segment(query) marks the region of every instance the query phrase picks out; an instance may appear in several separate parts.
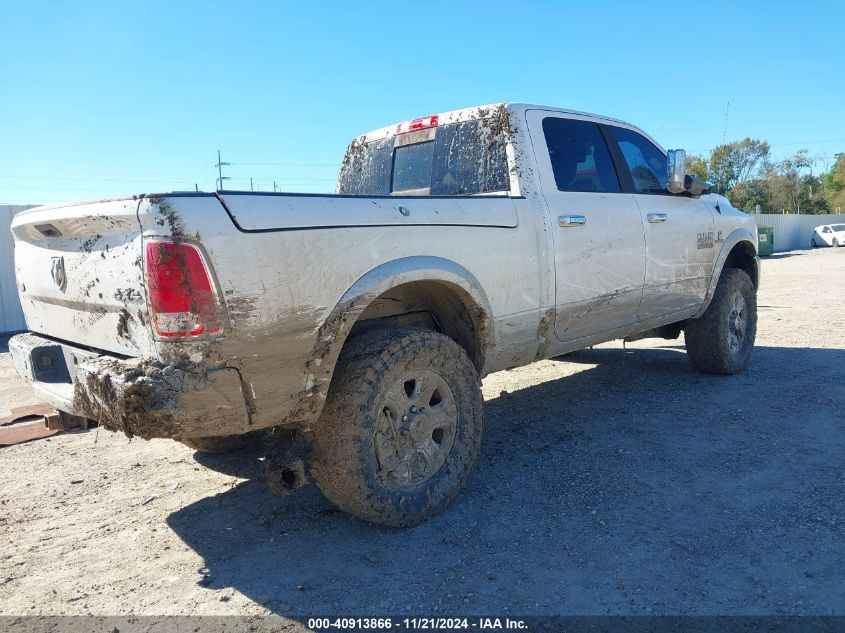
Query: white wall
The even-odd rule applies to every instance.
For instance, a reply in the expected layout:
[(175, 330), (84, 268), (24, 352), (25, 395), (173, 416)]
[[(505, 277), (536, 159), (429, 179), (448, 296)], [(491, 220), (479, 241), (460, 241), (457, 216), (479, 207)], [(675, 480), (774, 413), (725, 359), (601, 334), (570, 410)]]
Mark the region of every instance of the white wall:
[(774, 252), (780, 252), (810, 248), (811, 237), (814, 227), (821, 225), (835, 223), (845, 223), (845, 215), (816, 215), (794, 214), (757, 214), (753, 216), (758, 226), (768, 226), (774, 228)]
[(13, 240), (10, 230), (12, 218), (16, 213), (32, 207), (34, 205), (0, 205), (0, 333), (24, 330), (26, 326), (19, 302), (15, 278), (13, 258)]

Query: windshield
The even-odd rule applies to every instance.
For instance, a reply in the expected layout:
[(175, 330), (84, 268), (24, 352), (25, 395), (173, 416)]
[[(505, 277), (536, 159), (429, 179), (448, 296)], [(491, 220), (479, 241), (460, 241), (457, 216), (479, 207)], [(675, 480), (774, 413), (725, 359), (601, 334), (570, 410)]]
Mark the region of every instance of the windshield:
[(845, 224), (837, 224), (835, 225), (831, 225), (832, 230), (835, 232), (841, 232), (845, 231)]
[(493, 120), (482, 119), (451, 124), (405, 133), (374, 141), (364, 141), (357, 139), (350, 144), (340, 173), (337, 190), (340, 194), (363, 195), (468, 195), (510, 191), (510, 182), (507, 162), (504, 130), (494, 130)]

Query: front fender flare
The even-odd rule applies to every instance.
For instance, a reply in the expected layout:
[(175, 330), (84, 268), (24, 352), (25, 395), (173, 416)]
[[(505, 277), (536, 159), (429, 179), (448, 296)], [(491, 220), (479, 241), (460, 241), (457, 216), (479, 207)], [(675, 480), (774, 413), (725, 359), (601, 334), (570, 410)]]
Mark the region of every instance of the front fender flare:
[(724, 241), (721, 249), (716, 259), (707, 291), (702, 306), (693, 318), (698, 318), (707, 310), (714, 295), (717, 284), (726, 261), (734, 247), (742, 242), (747, 242), (751, 246), (755, 256), (753, 261), (756, 272), (757, 285), (759, 286), (760, 268), (760, 261), (757, 255), (756, 236), (748, 229), (743, 227), (733, 230)]

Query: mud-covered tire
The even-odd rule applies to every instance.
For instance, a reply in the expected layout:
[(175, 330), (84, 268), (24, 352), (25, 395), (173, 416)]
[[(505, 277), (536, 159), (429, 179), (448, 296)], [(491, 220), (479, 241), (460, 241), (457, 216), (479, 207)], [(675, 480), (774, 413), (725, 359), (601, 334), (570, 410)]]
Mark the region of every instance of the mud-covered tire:
[[(746, 367), (755, 342), (757, 315), (756, 293), (751, 279), (745, 271), (737, 269), (725, 269), (722, 273), (710, 304), (702, 316), (688, 321), (685, 326), (685, 340), (688, 357), (691, 363), (697, 370), (707, 373), (730, 375), (738, 373)], [(742, 336), (738, 335), (741, 326)]]
[(223, 454), (258, 447), (266, 437), (264, 431), (255, 431), (243, 434), (212, 437), (184, 438), (178, 440), (187, 446), (197, 452), (211, 454)]
[[(450, 504), (467, 481), (479, 451), (483, 428), (480, 383), (476, 370), (463, 348), (443, 334), (425, 329), (399, 328), (371, 330), (349, 341), (340, 355), (324, 409), (314, 429), (310, 466), (311, 474), (324, 495), (342, 510), (374, 524), (397, 527), (415, 525), (440, 512)], [(401, 397), (400, 386), (409, 400), (423, 405), (409, 417), (391, 412)], [(426, 415), (450, 420), (442, 430), (423, 423)], [(442, 385), (430, 398), (427, 393), (433, 383)], [(436, 441), (438, 430), (440, 439), (434, 452), (425, 447)], [(413, 437), (418, 437), (424, 448), (415, 448)], [(409, 380), (409, 376), (418, 376), (420, 393), (416, 395), (417, 379)], [(422, 464), (420, 477), (414, 467), (418, 461)], [(385, 442), (391, 443), (395, 451), (384, 449)], [(394, 469), (388, 462), (388, 458), (399, 463)], [(396, 472), (407, 477), (407, 482), (397, 477)], [(400, 460), (399, 455), (413, 457)]]

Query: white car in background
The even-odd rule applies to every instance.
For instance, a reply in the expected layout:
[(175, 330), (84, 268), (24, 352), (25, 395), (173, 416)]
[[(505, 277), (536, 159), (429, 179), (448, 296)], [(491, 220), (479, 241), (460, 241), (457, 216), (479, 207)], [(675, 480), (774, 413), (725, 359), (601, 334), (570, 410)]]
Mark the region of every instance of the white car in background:
[(814, 248), (825, 245), (837, 247), (845, 244), (845, 223), (839, 224), (823, 225), (815, 227), (811, 240), (811, 246)]

